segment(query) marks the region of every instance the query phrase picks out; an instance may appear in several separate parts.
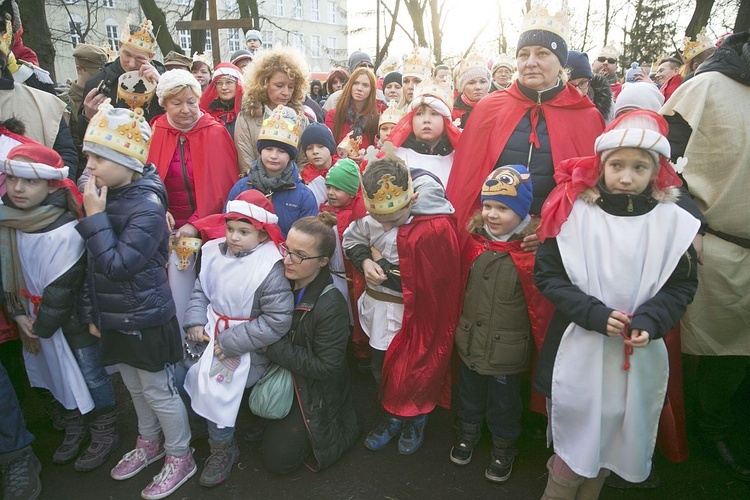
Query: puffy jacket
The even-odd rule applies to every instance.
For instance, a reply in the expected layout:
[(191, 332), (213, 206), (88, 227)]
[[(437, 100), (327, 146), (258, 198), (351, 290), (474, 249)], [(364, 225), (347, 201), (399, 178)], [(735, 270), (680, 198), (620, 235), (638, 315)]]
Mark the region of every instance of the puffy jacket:
[(142, 178), (117, 189), (108, 190), (106, 211), (84, 218), (76, 228), (85, 241), (88, 257), (87, 277), (81, 301), (81, 319), (85, 322), (94, 322), (100, 330), (135, 330), (158, 327), (168, 322), (176, 313), (174, 304), (165, 269), (168, 257), (168, 243), (169, 233), (166, 220), (166, 191), (153, 165), (147, 164)]
[(303, 297), (294, 310), (291, 331), (266, 349), (266, 357), (292, 372), (298, 400), (312, 446), (312, 454), (304, 459), (306, 463), (313, 471), (322, 470), (334, 464), (355, 444), (360, 432), (352, 397), (346, 354), (349, 331), (349, 314), (345, 299), (336, 288), (321, 296), (322, 291), (333, 282), (328, 268), (323, 268), (319, 274), (305, 289)]

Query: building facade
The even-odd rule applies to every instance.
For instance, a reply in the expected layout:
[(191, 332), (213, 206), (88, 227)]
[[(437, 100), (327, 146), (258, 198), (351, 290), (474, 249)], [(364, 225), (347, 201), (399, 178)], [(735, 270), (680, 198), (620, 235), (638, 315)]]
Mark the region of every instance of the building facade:
[[(278, 44), (296, 47), (304, 54), (312, 72), (326, 72), (335, 67), (347, 63), (347, 29), (346, 0), (266, 0), (259, 3), (260, 27), (264, 47), (269, 48)], [(58, 82), (76, 79), (75, 65), (72, 55), (75, 44), (84, 42), (107, 47), (116, 52), (121, 30), (129, 15), (133, 24), (138, 24), (144, 17), (137, 0), (46, 0), (46, 15), (56, 50), (55, 69)], [(194, 0), (156, 0), (156, 4), (164, 11), (172, 37), (188, 56), (192, 54), (190, 30), (174, 30), (174, 23), (181, 20), (189, 20)], [(229, 54), (245, 46), (244, 33), (239, 29), (221, 29), (219, 33), (222, 61), (228, 60)], [(239, 18), (239, 12), (236, 0), (216, 0), (219, 19)], [(208, 31), (205, 52), (210, 55), (213, 41)], [(162, 54), (158, 52), (156, 59), (161, 60)]]

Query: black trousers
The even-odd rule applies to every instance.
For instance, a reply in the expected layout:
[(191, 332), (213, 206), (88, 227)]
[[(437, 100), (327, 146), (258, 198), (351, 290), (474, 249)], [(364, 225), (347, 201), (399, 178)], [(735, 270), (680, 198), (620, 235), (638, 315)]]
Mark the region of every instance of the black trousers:
[(263, 437), (263, 457), (265, 465), (270, 471), (279, 474), (285, 474), (298, 469), (312, 452), (312, 448), (301, 410), (296, 397), (295, 396), (290, 412), (285, 418), (278, 420), (267, 420), (266, 427)]

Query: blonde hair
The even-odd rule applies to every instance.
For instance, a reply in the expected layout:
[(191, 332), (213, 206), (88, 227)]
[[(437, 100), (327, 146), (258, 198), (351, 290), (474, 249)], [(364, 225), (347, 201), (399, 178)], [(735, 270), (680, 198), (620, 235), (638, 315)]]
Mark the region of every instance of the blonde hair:
[(309, 69), (303, 56), (298, 52), (290, 48), (283, 47), (270, 50), (262, 51), (245, 72), (243, 86), (242, 112), (248, 113), (252, 117), (258, 118), (264, 116), (264, 105), (269, 104), (269, 99), (267, 89), (269, 81), (274, 74), (280, 71), (286, 74), (294, 83), (294, 90), (287, 106), (293, 109), (299, 114), (303, 114), (303, 105), (304, 97), (309, 89)]

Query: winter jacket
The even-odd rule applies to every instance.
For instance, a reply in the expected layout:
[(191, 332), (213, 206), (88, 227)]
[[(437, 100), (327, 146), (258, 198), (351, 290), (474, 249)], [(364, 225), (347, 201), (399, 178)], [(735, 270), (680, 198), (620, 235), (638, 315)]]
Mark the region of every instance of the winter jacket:
[(321, 296), (322, 290), (333, 281), (328, 268), (324, 268), (314, 280), (305, 287), (303, 296), (294, 311), (290, 332), (265, 350), (267, 357), (293, 373), (296, 395), (312, 446), (312, 454), (304, 460), (312, 470), (318, 471), (333, 465), (355, 444), (360, 431), (352, 398), (346, 353), (349, 331), (349, 314), (345, 299), (336, 288)]
[[(248, 171), (253, 161), (260, 158), (260, 154), (257, 148), (257, 143), (264, 118), (267, 118), (271, 111), (265, 106), (266, 114), (261, 117), (250, 116), (248, 112), (244, 110), (239, 113), (235, 122), (234, 137), (233, 137), (237, 153), (239, 170), (242, 174)], [(300, 167), (304, 167), (307, 163), (305, 151), (301, 148), (299, 148), (296, 162)], [(306, 116), (303, 114), (299, 116), (299, 136), (301, 137), (309, 122)], [(247, 92), (243, 97), (248, 96)]]
[(180, 228), (192, 217), (196, 210), (195, 193), (195, 183), (193, 165), (189, 142), (183, 141), (181, 137), (175, 150), (174, 155), (169, 163), (166, 175), (163, 181), (165, 186), (169, 202), (168, 208), (175, 221), (175, 227)]
[(591, 80), (588, 90), (588, 96), (602, 115), (606, 123), (608, 123), (614, 119), (614, 102), (612, 94), (612, 89), (606, 77), (600, 74), (595, 74)]
[[(248, 377), (247, 386), (253, 385), (261, 377), (268, 367), (268, 361), (261, 349), (277, 341), (288, 333), (292, 320), (291, 313), (295, 304), (289, 283), (285, 275), (283, 262), (279, 261), (273, 267), (271, 271), (254, 293), (253, 302), (249, 314), (254, 320), (240, 323), (222, 332), (218, 338), (219, 346), (226, 357), (236, 357), (249, 352), (251, 356), (251, 368)], [(198, 278), (195, 283), (183, 321), (183, 329), (207, 324), (207, 308), (210, 302), (202, 288), (201, 282)], [(251, 254), (240, 258), (251, 258)], [(222, 251), (227, 252), (225, 247)]]
[[(554, 363), (562, 337), (570, 323), (574, 322), (585, 329), (606, 335), (607, 321), (613, 310), (598, 299), (587, 294), (571, 283), (564, 266), (556, 238), (548, 238), (538, 247), (535, 266), (534, 283), (556, 308), (551, 321), (538, 359), (534, 384), (535, 389), (550, 398)], [(697, 255), (691, 245), (688, 250), (681, 258), (671, 276), (660, 290), (636, 310), (631, 320), (630, 328), (644, 330), (650, 333), (650, 341), (660, 340), (680, 320), (697, 289)], [(650, 196), (632, 196), (632, 211), (628, 211), (627, 195), (614, 195), (610, 194), (596, 203), (606, 212), (619, 217), (643, 215), (653, 209), (657, 204)]]
[[(318, 214), (318, 205), (313, 194), (300, 178), (298, 169), (295, 164), (293, 171), (294, 184), (289, 184), (274, 192), (264, 193), (270, 200), (279, 219), (278, 224), (285, 237), (294, 222), (303, 217)], [(249, 177), (241, 179), (233, 186), (228, 195), (227, 202), (233, 200), (242, 192), (252, 189), (258, 189), (250, 181)], [(260, 158), (254, 164), (253, 168), (264, 168), (259, 166)]]
[[(462, 311), (455, 337), (456, 349), (463, 362), (472, 370), (482, 375), (506, 375), (522, 373), (530, 367), (533, 343), (527, 305), (515, 265), (509, 253), (486, 250), (473, 261), (466, 284)], [(534, 232), (530, 230), (521, 235), (514, 235), (510, 241), (521, 238)], [(481, 234), (487, 236), (482, 229)]]
[(106, 211), (84, 218), (76, 228), (85, 241), (88, 254), (87, 278), (81, 305), (81, 319), (87, 323), (95, 323), (100, 330), (122, 330), (129, 331), (162, 326), (175, 316), (175, 306), (169, 286), (165, 268), (168, 258), (168, 243), (169, 233), (166, 220), (166, 191), (152, 164), (147, 164), (143, 177), (122, 187), (108, 190)]

